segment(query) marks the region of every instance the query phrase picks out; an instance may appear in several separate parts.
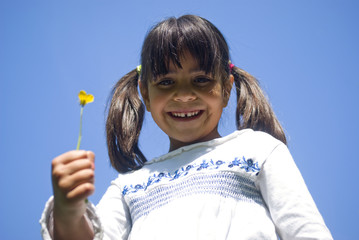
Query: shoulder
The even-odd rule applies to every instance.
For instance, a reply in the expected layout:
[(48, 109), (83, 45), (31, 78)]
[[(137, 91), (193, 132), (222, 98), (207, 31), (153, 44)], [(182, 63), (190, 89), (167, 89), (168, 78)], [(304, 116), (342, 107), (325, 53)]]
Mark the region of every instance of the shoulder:
[[(261, 143), (272, 144), (277, 144), (282, 143), (281, 141), (275, 138), (271, 135), (265, 132), (261, 131), (257, 131), (250, 129), (245, 129), (246, 131), (242, 134), (238, 136), (248, 141), (249, 140), (254, 141), (252, 142), (257, 142), (257, 144)], [(238, 132), (242, 132), (240, 131), (235, 131)]]
[(261, 131), (255, 131), (251, 129), (247, 129), (234, 132), (237, 135), (231, 144), (235, 145), (241, 148), (246, 149), (258, 151), (262, 151), (264, 152), (271, 151), (275, 148), (280, 145), (285, 145), (281, 141), (275, 138), (269, 134), (265, 132)]
[(242, 155), (246, 157), (251, 159), (256, 162), (261, 166), (271, 154), (278, 146), (282, 146), (286, 147), (284, 143), (267, 133), (260, 131), (255, 131), (251, 129), (247, 129), (234, 132), (236, 136), (233, 140), (228, 142), (228, 150), (233, 153), (238, 155)]

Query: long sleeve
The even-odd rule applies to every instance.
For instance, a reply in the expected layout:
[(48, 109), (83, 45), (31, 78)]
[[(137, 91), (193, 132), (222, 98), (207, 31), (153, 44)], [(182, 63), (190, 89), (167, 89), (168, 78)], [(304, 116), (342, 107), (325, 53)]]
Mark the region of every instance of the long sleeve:
[[(112, 184), (106, 191), (99, 204), (95, 207), (92, 203), (88, 202), (85, 216), (90, 226), (93, 230), (95, 235), (93, 240), (127, 239), (131, 228), (131, 222), (128, 210), (124, 201), (122, 193), (116, 185)], [(51, 240), (53, 231), (53, 197), (51, 197), (46, 204), (40, 220), (42, 238), (45, 240)]]
[(263, 164), (261, 171), (258, 177), (258, 184), (264, 200), (268, 207), (273, 221), (276, 227), (278, 233), (281, 239), (333, 239), (321, 216), (293, 159), (287, 148), (284, 144), (279, 144), (273, 151)]
[[(54, 196), (50, 197), (46, 204), (40, 220), (42, 238), (45, 240), (51, 240), (53, 235), (53, 209), (54, 201), (53, 197)], [(90, 202), (88, 202), (87, 205), (86, 214), (85, 212), (85, 217), (89, 225), (92, 229), (94, 233), (94, 240), (98, 240), (103, 239), (103, 230), (101, 226), (101, 223), (96, 213), (95, 206)]]

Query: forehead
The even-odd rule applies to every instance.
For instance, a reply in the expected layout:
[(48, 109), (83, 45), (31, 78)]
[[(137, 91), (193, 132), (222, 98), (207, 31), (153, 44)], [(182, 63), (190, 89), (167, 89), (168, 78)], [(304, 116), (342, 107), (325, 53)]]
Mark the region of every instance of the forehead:
[(178, 64), (173, 62), (174, 61), (170, 61), (168, 64), (168, 74), (174, 73), (180, 70), (184, 70), (190, 72), (196, 72), (201, 71), (199, 64), (197, 59), (193, 57), (193, 55), (188, 52), (185, 53), (180, 56)]

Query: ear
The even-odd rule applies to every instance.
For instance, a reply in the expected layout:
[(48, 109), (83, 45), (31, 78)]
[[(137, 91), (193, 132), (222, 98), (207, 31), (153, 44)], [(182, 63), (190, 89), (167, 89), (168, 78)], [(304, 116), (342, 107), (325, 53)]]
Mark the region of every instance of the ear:
[(228, 104), (228, 100), (229, 102), (230, 95), (234, 80), (234, 76), (231, 74), (230, 73), (229, 79), (226, 81), (225, 82), (223, 86), (223, 107), (226, 107)]
[(145, 107), (146, 105), (146, 109), (149, 113), (151, 111), (150, 108), (150, 103), (148, 93), (148, 88), (143, 85), (140, 80), (138, 80), (138, 84), (142, 98), (144, 101)]

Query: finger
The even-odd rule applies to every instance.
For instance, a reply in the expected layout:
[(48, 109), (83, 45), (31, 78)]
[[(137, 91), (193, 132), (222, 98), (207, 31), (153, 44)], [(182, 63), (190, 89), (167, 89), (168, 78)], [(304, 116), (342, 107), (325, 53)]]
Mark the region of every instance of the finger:
[(87, 156), (90, 161), (91, 159), (93, 166), (92, 164), (92, 169), (95, 169), (95, 163), (94, 165), (95, 159), (95, 154), (91, 151), (87, 151)]
[(56, 164), (53, 166), (52, 173), (53, 181), (58, 182), (56, 181), (67, 180), (69, 176), (74, 174), (79, 171), (87, 169), (93, 170), (93, 162), (88, 159), (79, 159), (66, 164)]
[(72, 202), (81, 200), (82, 201), (88, 197), (88, 196), (92, 195), (95, 190), (95, 186), (93, 184), (89, 183), (85, 183), (78, 186), (68, 193), (67, 196), (68, 201)]
[(94, 169), (94, 159), (95, 157), (93, 152), (80, 150), (80, 151), (74, 150), (76, 151), (70, 151), (59, 156), (52, 161), (52, 174), (55, 179), (60, 179), (68, 175), (85, 168), (89, 168)]
[(86, 154), (87, 152), (87, 157), (94, 162), (95, 158), (95, 154), (91, 151), (87, 151)]
[(94, 162), (87, 158), (85, 159), (79, 159), (75, 161), (73, 161), (65, 165), (63, 165), (64, 171), (67, 175), (71, 175), (81, 170), (88, 169), (94, 170)]
[(87, 156), (87, 152), (83, 150), (73, 150), (68, 152), (67, 152), (58, 156), (59, 157), (54, 158), (52, 162), (54, 167), (54, 165), (62, 164), (66, 164), (72, 161), (82, 158), (86, 158)]
[(58, 185), (62, 192), (67, 193), (65, 192), (69, 192), (78, 186), (85, 183), (89, 183), (93, 184), (94, 182), (94, 171), (91, 169), (84, 169), (79, 171), (78, 171), (71, 175), (69, 175), (59, 180)]

